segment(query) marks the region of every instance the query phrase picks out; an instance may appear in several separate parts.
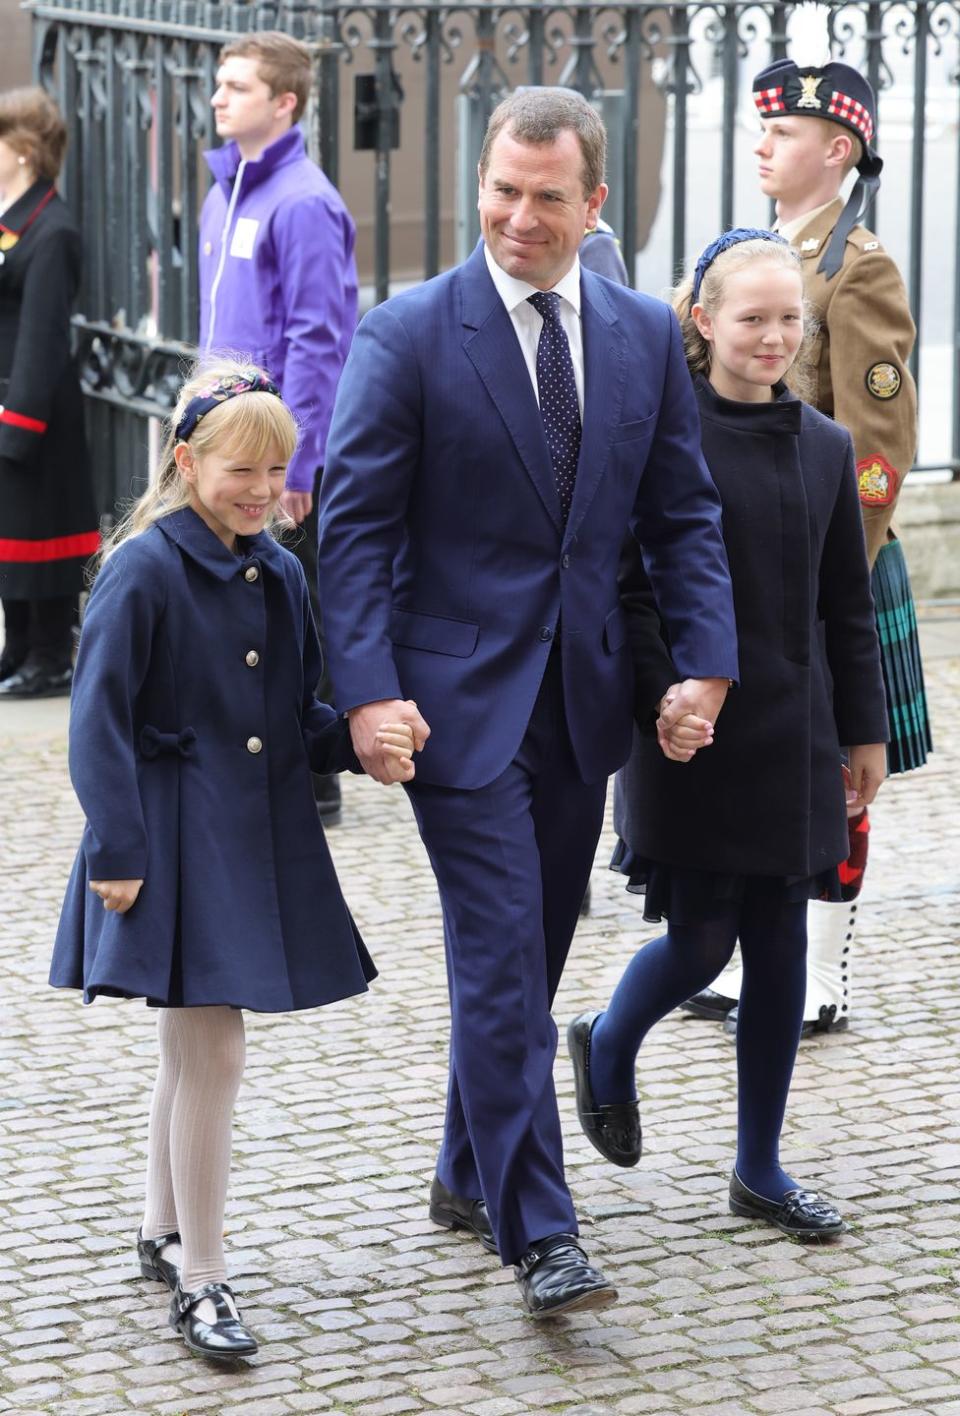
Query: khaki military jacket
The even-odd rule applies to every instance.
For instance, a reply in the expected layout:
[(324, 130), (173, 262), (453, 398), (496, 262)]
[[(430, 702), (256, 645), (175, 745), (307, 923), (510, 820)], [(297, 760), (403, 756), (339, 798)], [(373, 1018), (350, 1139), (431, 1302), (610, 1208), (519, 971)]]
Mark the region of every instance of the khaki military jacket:
[(810, 355), (810, 369), (814, 383), (812, 399), (816, 407), (846, 427), (853, 437), (864, 527), (871, 567), (883, 543), (893, 535), (890, 526), (897, 497), (915, 456), (917, 443), (917, 399), (915, 383), (906, 365), (917, 335), (903, 281), (897, 266), (872, 233), (859, 224), (847, 236), (842, 267), (830, 281), (816, 270), (844, 204), (839, 197), (791, 238), (802, 259), (805, 294), (820, 322), (820, 331)]

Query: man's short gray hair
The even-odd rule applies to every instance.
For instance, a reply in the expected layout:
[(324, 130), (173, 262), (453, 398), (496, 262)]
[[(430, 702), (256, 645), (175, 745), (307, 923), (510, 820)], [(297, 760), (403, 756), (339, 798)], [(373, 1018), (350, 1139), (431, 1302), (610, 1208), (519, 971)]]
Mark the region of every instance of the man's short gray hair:
[(604, 181), (606, 152), (606, 132), (600, 117), (588, 102), (575, 90), (558, 87), (532, 87), (513, 92), (496, 107), (488, 123), (479, 161), (480, 176), (485, 177), (492, 147), (498, 135), (506, 129), (516, 141), (536, 145), (554, 143), (563, 131), (573, 131), (578, 139), (583, 159), (582, 181), (585, 194), (589, 195)]

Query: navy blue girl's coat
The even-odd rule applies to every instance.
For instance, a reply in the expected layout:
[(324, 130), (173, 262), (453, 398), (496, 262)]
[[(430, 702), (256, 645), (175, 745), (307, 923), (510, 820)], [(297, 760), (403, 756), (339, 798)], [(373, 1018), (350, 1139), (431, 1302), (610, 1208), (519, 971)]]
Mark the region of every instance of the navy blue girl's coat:
[(704, 455), (722, 498), (724, 535), (733, 585), (741, 668), (740, 686), (731, 690), (717, 723), (715, 742), (686, 764), (666, 760), (652, 737), (637, 738), (630, 761), (618, 779), (616, 827), (629, 849), (646, 860), (711, 872), (804, 878), (837, 866), (849, 853), (840, 746), (886, 742), (888, 725), (851, 441), (848, 432), (778, 385), (773, 402), (749, 405), (722, 399), (704, 378), (696, 379)]
[[(71, 706), (69, 770), (88, 821), (66, 894), (49, 977), (52, 985), (82, 988), (87, 1002), (99, 993), (134, 996), (173, 1006), (233, 1005), (267, 1012), (313, 1007), (362, 992), (375, 971), (346, 908), (316, 813), (309, 773), (358, 768), (345, 722), (312, 695), (321, 663), (303, 572), (295, 557), (264, 533), (245, 542), (242, 555), (233, 555), (191, 509), (171, 514), (115, 550), (94, 585), (83, 628)], [(144, 879), (138, 900), (126, 914), (107, 912), (88, 886), (90, 879)]]

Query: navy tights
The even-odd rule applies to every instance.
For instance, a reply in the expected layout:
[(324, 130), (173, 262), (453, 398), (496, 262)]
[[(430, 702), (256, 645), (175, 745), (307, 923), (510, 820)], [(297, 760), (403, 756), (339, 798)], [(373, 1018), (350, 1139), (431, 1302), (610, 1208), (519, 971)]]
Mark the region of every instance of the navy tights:
[(739, 936), (743, 966), (737, 1037), (738, 1091), (738, 1138), (737, 1171), (742, 1181), (757, 1193), (776, 1201), (798, 1184), (779, 1165), (779, 1139), (802, 1025), (806, 978), (806, 903), (789, 903), (780, 889), (768, 883), (750, 881), (743, 901), (721, 905), (710, 917), (695, 923), (669, 925), (667, 934), (643, 946), (629, 963), (604, 1013), (595, 1023), (591, 1039), (590, 1071), (593, 1094), (598, 1104), (635, 1099), (635, 1057), (648, 1030), (680, 1003), (711, 984), (730, 959)]

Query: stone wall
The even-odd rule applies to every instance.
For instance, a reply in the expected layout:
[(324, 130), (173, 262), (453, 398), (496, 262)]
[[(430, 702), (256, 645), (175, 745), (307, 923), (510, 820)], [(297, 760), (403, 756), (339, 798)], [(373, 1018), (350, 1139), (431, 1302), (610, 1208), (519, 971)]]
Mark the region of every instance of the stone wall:
[(898, 502), (896, 528), (903, 541), (908, 563), (914, 595), (917, 601), (943, 598), (960, 598), (960, 482), (936, 485), (912, 484), (908, 481)]

